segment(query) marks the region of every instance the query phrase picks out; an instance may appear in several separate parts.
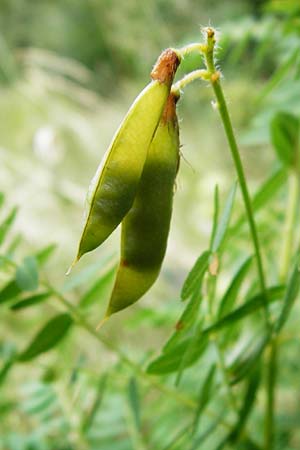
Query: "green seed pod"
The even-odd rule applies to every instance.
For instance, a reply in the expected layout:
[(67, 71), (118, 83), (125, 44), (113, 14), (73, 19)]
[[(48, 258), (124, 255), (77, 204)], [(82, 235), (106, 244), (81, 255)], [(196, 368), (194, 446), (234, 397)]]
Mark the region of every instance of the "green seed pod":
[(117, 273), (115, 283), (107, 311), (106, 318), (134, 303), (147, 292), (158, 277), (166, 249), (171, 217), (175, 178), (179, 164), (179, 136), (178, 123), (176, 115), (176, 104), (178, 97), (171, 92), (168, 98), (160, 123), (150, 146), (136, 196), (132, 207), (122, 222), (121, 249), (121, 259)]
[(132, 206), (146, 159), (148, 149), (161, 117), (180, 58), (175, 50), (167, 49), (160, 56), (151, 73), (152, 80), (135, 100), (115, 135), (90, 185), (87, 197), (87, 209), (86, 220), (74, 265), (82, 255), (94, 249), (104, 242), (107, 238), (120, 223)]

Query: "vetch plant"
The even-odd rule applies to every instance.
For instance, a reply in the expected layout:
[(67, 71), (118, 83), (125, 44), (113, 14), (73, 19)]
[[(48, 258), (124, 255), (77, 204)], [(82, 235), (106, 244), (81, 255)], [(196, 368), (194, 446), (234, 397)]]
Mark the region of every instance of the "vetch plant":
[[(77, 356), (67, 388), (75, 397), (60, 416), (72, 431), (68, 444), (85, 449), (99, 448), (107, 443), (108, 438), (102, 435), (104, 419), (100, 412), (115, 411), (108, 419), (119, 427), (108, 445), (114, 450), (115, 436), (121, 436), (121, 449), (196, 450), (202, 448), (222, 450), (226, 448), (268, 450), (282, 449), (277, 389), (282, 366), (280, 362), (282, 344), (296, 336), (291, 312), (299, 295), (300, 283), (300, 262), (298, 220), (300, 194), (299, 183), (299, 117), (287, 111), (280, 111), (273, 115), (270, 126), (271, 141), (279, 163), (272, 174), (251, 197), (240, 153), (222, 86), (222, 74), (216, 63), (216, 33), (212, 27), (203, 29), (204, 42), (164, 51), (151, 73), (152, 80), (134, 102), (119, 128), (91, 184), (87, 199), (88, 210), (76, 260), (103, 243), (117, 226), (121, 224), (121, 252), (118, 266), (114, 258), (100, 261), (99, 265), (75, 273), (73, 284), (63, 289), (55, 288), (43, 272), (43, 266), (53, 251), (52, 246), (18, 261), (12, 244), (0, 258), (7, 278), (0, 292), (0, 304), (8, 304), (11, 315), (45, 303), (53, 314), (38, 327), (25, 344), (12, 346), (4, 354), (0, 375), (0, 384), (8, 380), (12, 370), (37, 359), (55, 347), (73, 348)], [(215, 112), (221, 119), (237, 178), (222, 203), (217, 185), (214, 192), (214, 207), (210, 238), (185, 279), (180, 294), (182, 310), (174, 325), (174, 329), (160, 351), (155, 347), (156, 356), (149, 352), (136, 361), (102, 328), (99, 332), (90, 321), (89, 308), (101, 299), (105, 290), (112, 289), (105, 319), (137, 302), (152, 286), (159, 275), (166, 249), (172, 211), (175, 180), (179, 168), (180, 148), (176, 105), (183, 90), (192, 82), (199, 80), (212, 88)], [(284, 217), (277, 220), (278, 230), (284, 221), (275, 270), (271, 271), (264, 240), (261, 236), (257, 214), (271, 203), (287, 182), (288, 186)], [(84, 365), (84, 344), (76, 342), (71, 347), (76, 331), (89, 334), (93, 343), (98, 343), (114, 354), (117, 361), (110, 366), (105, 359), (101, 360), (101, 375), (96, 364)], [(190, 53), (202, 54), (204, 67), (193, 70), (177, 81), (173, 81), (178, 64)], [(17, 213), (14, 207), (0, 226), (0, 243), (5, 242)], [(109, 401), (105, 405), (105, 397), (126, 402), (125, 420), (118, 419), (119, 405), (113, 408)], [(235, 240), (238, 245), (251, 238), (252, 251), (239, 250), (237, 262), (235, 252), (230, 247)], [(235, 214), (238, 191), (244, 203), (244, 213)], [(102, 274), (91, 283), (90, 274), (100, 269)], [(220, 281), (224, 270), (229, 278), (225, 287)], [(285, 333), (287, 320), (291, 320), (291, 337)], [(76, 289), (80, 286), (88, 286), (87, 291), (80, 295)], [(246, 224), (248, 233), (246, 238), (239, 235)], [(44, 401), (43, 415), (51, 416)], [(86, 408), (86, 391), (92, 399)], [(158, 319), (160, 311), (150, 311)], [(288, 448), (294, 449), (291, 436)], [(65, 412), (76, 415), (76, 421)], [(83, 385), (76, 384), (78, 377)], [(76, 295), (71, 298), (72, 288)]]

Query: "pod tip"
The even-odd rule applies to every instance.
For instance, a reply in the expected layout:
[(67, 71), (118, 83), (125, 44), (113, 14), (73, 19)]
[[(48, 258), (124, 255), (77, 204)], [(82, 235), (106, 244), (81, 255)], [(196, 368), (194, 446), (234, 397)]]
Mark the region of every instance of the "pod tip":
[(76, 264), (79, 261), (80, 257), (78, 254), (66, 272), (65, 275), (68, 276), (71, 272), (73, 268)]
[(109, 318), (110, 316), (106, 314), (101, 320), (96, 327), (96, 331), (98, 331), (104, 324)]
[(178, 66), (179, 66), (180, 62), (180, 55), (175, 49), (169, 48), (162, 52), (157, 61), (151, 73), (151, 77), (153, 80), (157, 80), (161, 83), (168, 85), (171, 85)]

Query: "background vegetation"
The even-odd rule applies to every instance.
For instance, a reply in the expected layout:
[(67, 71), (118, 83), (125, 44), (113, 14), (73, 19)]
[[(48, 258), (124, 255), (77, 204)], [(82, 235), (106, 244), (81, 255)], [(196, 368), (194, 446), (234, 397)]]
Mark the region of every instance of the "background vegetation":
[[(84, 258), (68, 278), (64, 274), (74, 256), (81, 230), (84, 200), (88, 184), (129, 104), (148, 81), (150, 69), (163, 48), (180, 46), (201, 39), (199, 27), (211, 23), (220, 31), (218, 58), (224, 77), (223, 83), (246, 170), (261, 242), (272, 306), (270, 315), (283, 325), (290, 307), (282, 309), (283, 299), (287, 300), (286, 282), (295, 287), (292, 300), (297, 298), (298, 279), (293, 252), (282, 269), (282, 244), (288, 232), (295, 252), (299, 244), (299, 213), (295, 207), (292, 231), (285, 228), (290, 164), (284, 158), (288, 151), (297, 152), (300, 110), (300, 8), (297, 0), (274, 1), (153, 0), (146, 2), (107, 0), (0, 0), (0, 156), (1, 202), (0, 243), (0, 300), (1, 314), (0, 351), (0, 450), (99, 450), (246, 449), (264, 448), (266, 391), (270, 384), (269, 349), (263, 321), (263, 312), (252, 247), (240, 192), (234, 188), (235, 173), (219, 118), (211, 104), (213, 93), (202, 81), (188, 87), (180, 102), (182, 157), (176, 190), (168, 251), (159, 280), (140, 303), (112, 318), (99, 333), (94, 332), (109, 299), (119, 247), (118, 231), (99, 249)], [(295, 303), (293, 312), (279, 337), (279, 359), (271, 372), (276, 374), (275, 437), (268, 448), (292, 450), (300, 448), (299, 355), (299, 305)], [(216, 278), (204, 252), (208, 249), (214, 216), (218, 232), (214, 249), (221, 264)], [(181, 295), (189, 301), (184, 317), (185, 329), (180, 333), (178, 322), (187, 304), (180, 302), (181, 287), (195, 261), (202, 254)], [(202, 64), (201, 58), (189, 56), (184, 61), (177, 78)], [(203, 282), (203, 299), (196, 296)], [(49, 327), (33, 341), (49, 320)]]

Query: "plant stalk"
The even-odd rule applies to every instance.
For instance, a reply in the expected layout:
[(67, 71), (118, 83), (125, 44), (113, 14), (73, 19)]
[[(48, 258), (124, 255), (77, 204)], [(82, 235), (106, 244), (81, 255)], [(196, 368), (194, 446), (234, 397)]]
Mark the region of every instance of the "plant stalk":
[(267, 294), (265, 278), (259, 241), (249, 193), (246, 179), (239, 151), (233, 129), (225, 98), (223, 92), (220, 80), (220, 74), (216, 69), (214, 59), (215, 35), (214, 30), (210, 28), (206, 28), (207, 38), (207, 44), (204, 52), (207, 69), (210, 75), (210, 80), (217, 102), (217, 106), (223, 125), (237, 174), (241, 190), (246, 212), (256, 258), (258, 274), (262, 293), (264, 298), (265, 319), (268, 328), (271, 327), (269, 315)]

